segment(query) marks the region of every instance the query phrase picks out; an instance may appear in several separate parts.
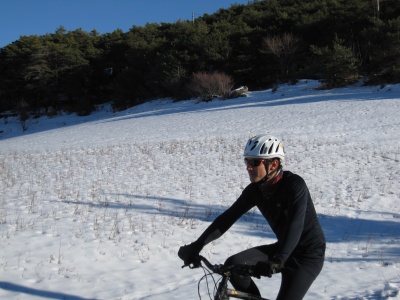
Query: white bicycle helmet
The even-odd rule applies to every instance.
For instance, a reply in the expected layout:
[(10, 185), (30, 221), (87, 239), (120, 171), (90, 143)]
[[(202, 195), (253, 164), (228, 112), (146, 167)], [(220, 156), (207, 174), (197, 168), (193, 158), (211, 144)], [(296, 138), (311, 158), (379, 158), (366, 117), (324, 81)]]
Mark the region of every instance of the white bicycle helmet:
[(244, 157), (249, 158), (269, 159), (274, 158), (278, 158), (284, 161), (284, 150), (283, 145), (278, 138), (264, 134), (259, 134), (261, 135), (254, 136), (249, 139), (245, 147), (244, 152)]

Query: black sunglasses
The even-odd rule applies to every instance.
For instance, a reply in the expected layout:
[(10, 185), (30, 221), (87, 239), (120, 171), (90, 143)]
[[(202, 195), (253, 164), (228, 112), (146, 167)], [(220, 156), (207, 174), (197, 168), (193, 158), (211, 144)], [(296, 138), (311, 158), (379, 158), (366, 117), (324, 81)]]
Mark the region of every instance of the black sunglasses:
[(244, 161), (247, 167), (249, 166), (253, 167), (257, 167), (261, 165), (264, 161), (265, 163), (265, 159), (249, 159), (245, 158)]

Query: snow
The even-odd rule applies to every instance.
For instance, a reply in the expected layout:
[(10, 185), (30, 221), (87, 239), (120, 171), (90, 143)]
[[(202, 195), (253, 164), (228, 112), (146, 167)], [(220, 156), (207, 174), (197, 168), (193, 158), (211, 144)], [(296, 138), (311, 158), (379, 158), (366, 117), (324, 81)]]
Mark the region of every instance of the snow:
[[(247, 97), (199, 103), (195, 100), (176, 102), (163, 98), (114, 114), (106, 105), (90, 116), (65, 115), (52, 118), (44, 117), (28, 121), (25, 133), (15, 118), (1, 119), (0, 127), (0, 299), (197, 299), (198, 282), (204, 274), (202, 270), (183, 268), (177, 253), (179, 247), (196, 239), (215, 217), (234, 201), (249, 182), (242, 157), (243, 149), (248, 138), (254, 134), (267, 132), (283, 139), (286, 155), (285, 168), (302, 176), (307, 182), (328, 242), (324, 268), (304, 299), (400, 299), (400, 85), (364, 87), (354, 86), (331, 90), (320, 90), (318, 81), (304, 80), (297, 84), (280, 86), (276, 92), (269, 90), (246, 93)], [(224, 236), (205, 247), (202, 254), (215, 263), (221, 263), (230, 255), (250, 247), (275, 241), (273, 233), (255, 209), (237, 222)], [(264, 297), (274, 299), (279, 288), (280, 274), (271, 278), (256, 279)], [(208, 299), (206, 281), (201, 281), (202, 299)]]

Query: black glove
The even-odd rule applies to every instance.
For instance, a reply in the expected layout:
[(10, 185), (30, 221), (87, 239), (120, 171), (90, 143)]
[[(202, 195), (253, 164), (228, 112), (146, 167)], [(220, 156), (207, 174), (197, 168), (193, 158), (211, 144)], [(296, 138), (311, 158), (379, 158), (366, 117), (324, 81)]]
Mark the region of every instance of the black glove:
[(257, 277), (263, 276), (272, 277), (273, 274), (278, 273), (283, 269), (283, 265), (284, 265), (283, 259), (282, 259), (278, 257), (275, 257), (271, 260), (269, 260), (265, 262), (258, 262), (255, 267), (256, 278)]
[(180, 248), (178, 252), (178, 256), (184, 261), (184, 265), (196, 264), (198, 261), (199, 254), (203, 247), (202, 243), (196, 242), (191, 243), (191, 244), (180, 247)]

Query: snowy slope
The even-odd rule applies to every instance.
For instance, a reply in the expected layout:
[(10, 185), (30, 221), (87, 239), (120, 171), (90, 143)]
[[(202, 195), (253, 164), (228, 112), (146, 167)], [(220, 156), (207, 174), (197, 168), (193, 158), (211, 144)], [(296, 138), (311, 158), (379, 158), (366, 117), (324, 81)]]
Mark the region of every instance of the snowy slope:
[[(65, 116), (29, 120), (27, 132), (21, 132), (21, 125), (12, 118), (0, 121), (0, 299), (197, 299), (197, 283), (204, 273), (200, 270), (181, 269), (182, 264), (176, 254), (180, 246), (194, 240), (214, 218), (234, 201), (249, 182), (242, 159), (243, 146), (250, 135), (268, 132), (284, 140), (287, 159), (284, 167), (303, 176), (309, 187), (328, 241), (325, 267), (305, 299), (400, 299), (400, 167), (400, 85), (381, 87), (353, 87), (331, 90), (317, 90), (318, 82), (304, 80), (293, 86), (281, 86), (275, 94), (270, 90), (247, 93), (247, 97), (232, 100), (201, 103), (191, 100), (175, 103), (169, 100), (157, 100), (115, 114), (105, 108), (87, 117)], [(274, 241), (275, 237), (256, 210), (252, 211), (231, 228), (224, 236), (204, 249), (202, 253), (214, 262), (223, 262), (227, 256), (246, 248)], [(274, 298), (279, 286), (279, 274), (272, 279), (264, 278), (258, 281), (264, 296)], [(207, 284), (201, 283), (202, 299), (206, 299)]]

